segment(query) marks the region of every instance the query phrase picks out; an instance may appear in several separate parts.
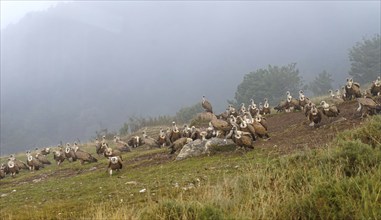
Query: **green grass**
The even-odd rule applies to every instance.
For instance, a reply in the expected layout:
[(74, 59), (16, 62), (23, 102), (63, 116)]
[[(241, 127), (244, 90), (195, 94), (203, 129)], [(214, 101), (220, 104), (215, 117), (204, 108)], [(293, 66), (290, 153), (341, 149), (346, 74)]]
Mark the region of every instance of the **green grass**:
[[(237, 152), (229, 154), (220, 149), (210, 156), (205, 156), (179, 161), (170, 160), (161, 164), (153, 155), (165, 153), (168, 149), (157, 149), (145, 151), (137, 150), (123, 155), (125, 165), (122, 171), (110, 177), (106, 172), (107, 160), (102, 158), (98, 163), (81, 165), (77, 162), (73, 163), (64, 162), (60, 168), (54, 165), (33, 173), (23, 171), (14, 178), (7, 177), (0, 181), (0, 194), (8, 194), (0, 198), (0, 219), (381, 219), (381, 151), (380, 116), (370, 118), (359, 128), (339, 134), (333, 142), (324, 147), (311, 150), (307, 149), (285, 155), (274, 149), (255, 149), (247, 153)], [(147, 190), (141, 193), (142, 188)], [(36, 182), (31, 181), (42, 178)]]

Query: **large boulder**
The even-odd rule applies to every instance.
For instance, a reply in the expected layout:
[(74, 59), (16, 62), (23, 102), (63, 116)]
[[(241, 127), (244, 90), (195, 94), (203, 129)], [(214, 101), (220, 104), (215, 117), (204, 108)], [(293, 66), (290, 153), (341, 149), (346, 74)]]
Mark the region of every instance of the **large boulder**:
[(212, 138), (207, 140), (202, 141), (198, 139), (187, 144), (183, 146), (183, 147), (180, 152), (176, 158), (176, 160), (182, 160), (190, 157), (194, 157), (202, 155), (207, 154), (209, 155), (213, 147), (219, 147), (235, 145), (231, 139), (225, 140), (221, 138)]

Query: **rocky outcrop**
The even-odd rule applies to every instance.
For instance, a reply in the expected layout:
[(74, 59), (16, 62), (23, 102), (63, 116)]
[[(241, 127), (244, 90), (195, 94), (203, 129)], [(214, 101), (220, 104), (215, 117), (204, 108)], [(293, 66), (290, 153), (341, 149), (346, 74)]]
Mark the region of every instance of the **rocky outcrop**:
[(190, 157), (194, 157), (202, 155), (207, 154), (209, 155), (212, 148), (217, 146), (232, 145), (234, 144), (232, 140), (230, 138), (226, 141), (223, 140), (225, 139), (217, 138), (213, 138), (206, 140), (202, 141), (198, 139), (187, 144), (183, 146), (183, 147), (180, 152), (176, 158), (176, 160), (182, 160)]

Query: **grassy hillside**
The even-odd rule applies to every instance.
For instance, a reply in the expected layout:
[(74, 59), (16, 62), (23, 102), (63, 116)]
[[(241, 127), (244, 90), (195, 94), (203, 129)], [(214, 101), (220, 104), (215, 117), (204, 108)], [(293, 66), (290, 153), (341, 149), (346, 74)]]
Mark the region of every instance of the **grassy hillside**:
[(247, 153), (242, 152), (218, 153), (208, 157), (193, 158), (182, 161), (175, 161), (168, 154), (168, 149), (140, 150), (124, 154), (124, 169), (110, 177), (106, 172), (107, 160), (102, 158), (98, 163), (81, 165), (77, 162), (72, 163), (64, 162), (61, 167), (51, 165), (40, 171), (33, 172), (23, 171), (14, 178), (8, 177), (0, 181), (0, 219), (7, 219), (287, 219), (312, 219), (316, 218), (331, 219), (381, 219), (381, 131), (381, 116), (369, 117), (359, 128), (338, 133), (332, 141), (319, 148), (298, 150), (291, 153), (284, 153), (281, 149), (270, 147), (259, 147)]

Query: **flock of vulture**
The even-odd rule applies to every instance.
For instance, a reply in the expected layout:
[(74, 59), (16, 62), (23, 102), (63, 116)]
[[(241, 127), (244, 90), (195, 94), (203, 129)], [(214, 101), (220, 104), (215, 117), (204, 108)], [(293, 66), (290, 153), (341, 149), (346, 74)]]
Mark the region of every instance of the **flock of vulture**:
[[(193, 126), (184, 125), (181, 129), (177, 127), (176, 123), (172, 121), (172, 126), (166, 129), (161, 129), (157, 137), (153, 138), (148, 136), (145, 129), (142, 136), (133, 136), (126, 142), (122, 141), (119, 137), (114, 136), (115, 148), (110, 148), (104, 135), (100, 141), (96, 138), (95, 145), (95, 151), (98, 157), (103, 156), (109, 159), (107, 170), (111, 176), (113, 171), (122, 169), (123, 165), (122, 152), (130, 152), (131, 148), (135, 148), (145, 144), (152, 148), (169, 147), (171, 155), (177, 152), (186, 144), (198, 139), (203, 140), (209, 139), (214, 137), (221, 138), (225, 141), (230, 138), (238, 147), (246, 149), (253, 149), (255, 141), (260, 138), (265, 140), (269, 140), (267, 120), (264, 116), (271, 113), (271, 109), (267, 99), (265, 98), (263, 103), (256, 104), (254, 100), (250, 100), (250, 104), (247, 108), (243, 102), (238, 110), (231, 105), (227, 107), (226, 111), (218, 115), (214, 114), (211, 103), (203, 95), (201, 103), (206, 112), (200, 113), (201, 117), (209, 122), (207, 127), (203, 128), (197, 128)], [(318, 105), (313, 102), (300, 90), (298, 99), (292, 97), (289, 91), (286, 92), (286, 99), (273, 108), (278, 112), (302, 111), (310, 122), (310, 126), (318, 126), (322, 119), (323, 115), (329, 118), (336, 117), (341, 113), (337, 106), (322, 100)], [(347, 79), (346, 85), (335, 92), (329, 91), (330, 97), (342, 101), (346, 101), (356, 99), (359, 105), (357, 111), (361, 113), (361, 117), (368, 115), (372, 115), (381, 113), (381, 104), (374, 100), (374, 96), (381, 96), (381, 80), (379, 76), (372, 84), (370, 90), (361, 91), (359, 83), (354, 82), (353, 79)], [(34, 171), (52, 163), (46, 157), (50, 152), (51, 148), (44, 148), (33, 153), (29, 151), (26, 152), (26, 163), (15, 158), (14, 155), (10, 155), (6, 164), (1, 164), (0, 171), (0, 179), (5, 177), (7, 173), (13, 177), (22, 169)], [(53, 157), (58, 166), (66, 160), (70, 162), (78, 161), (82, 164), (85, 162), (93, 163), (98, 161), (91, 154), (80, 149), (79, 145), (76, 142), (72, 145), (68, 142), (65, 147), (59, 146), (53, 152)]]

